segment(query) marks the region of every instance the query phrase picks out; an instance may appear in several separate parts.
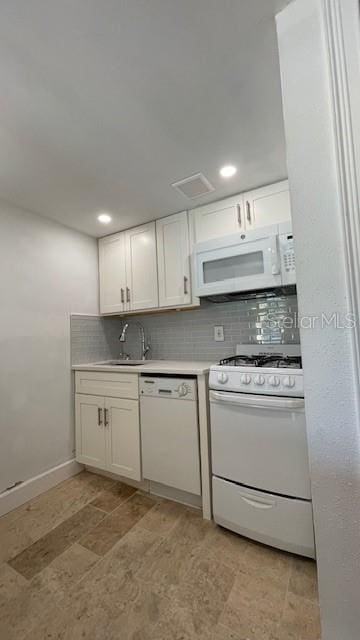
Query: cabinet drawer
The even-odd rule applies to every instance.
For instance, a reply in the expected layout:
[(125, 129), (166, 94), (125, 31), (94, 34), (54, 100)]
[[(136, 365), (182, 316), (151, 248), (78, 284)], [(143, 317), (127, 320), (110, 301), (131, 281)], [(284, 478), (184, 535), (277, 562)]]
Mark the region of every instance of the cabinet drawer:
[(109, 397), (115, 397), (133, 399), (138, 399), (138, 375), (130, 373), (117, 373), (89, 371), (76, 371), (75, 378), (76, 393), (88, 394)]
[(311, 502), (281, 496), (243, 487), (214, 476), (213, 481), (213, 509), (215, 522), (240, 534), (263, 543), (305, 556), (315, 557), (313, 522)]

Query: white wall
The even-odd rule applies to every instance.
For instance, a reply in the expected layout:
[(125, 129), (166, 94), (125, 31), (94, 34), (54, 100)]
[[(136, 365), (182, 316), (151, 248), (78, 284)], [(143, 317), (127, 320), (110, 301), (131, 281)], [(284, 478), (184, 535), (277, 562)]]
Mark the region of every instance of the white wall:
[[(356, 170), (350, 147), (346, 150), (346, 137), (350, 130), (342, 136), (335, 129), (351, 113), (344, 110), (335, 121), (334, 100), (346, 101), (346, 93), (336, 92), (337, 81), (331, 73), (333, 58), (342, 59), (340, 8), (352, 11), (352, 23), (359, 25), (357, 0), (295, 0), (278, 17), (278, 29), (286, 137), (297, 265), (299, 314), (313, 316), (337, 312), (341, 318), (353, 310), (348, 246), (352, 242), (347, 223), (352, 195), (353, 207), (359, 207), (354, 190)], [(359, 596), (360, 592), (360, 475), (358, 384), (356, 330), (317, 327), (301, 331), (302, 350), (305, 378), (305, 393), (318, 564), (323, 640), (358, 640), (360, 636)], [(342, 165), (344, 157), (340, 151), (350, 151), (348, 161), (353, 173), (351, 184)], [(358, 76), (352, 80), (359, 86), (360, 80)]]
[(51, 221), (0, 202), (0, 491), (17, 481), (28, 479), (73, 457), (74, 441), (73, 406), (70, 365), (70, 325), (69, 316), (71, 312), (98, 313), (98, 292), (97, 249), (95, 240)]

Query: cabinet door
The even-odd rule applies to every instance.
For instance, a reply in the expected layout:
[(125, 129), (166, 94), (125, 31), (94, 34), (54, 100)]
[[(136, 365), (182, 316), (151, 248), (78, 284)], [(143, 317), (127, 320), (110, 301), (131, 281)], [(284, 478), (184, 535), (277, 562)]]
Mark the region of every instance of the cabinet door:
[(290, 198), (288, 181), (286, 180), (281, 182), (254, 190), (244, 194), (244, 198), (247, 229), (254, 229), (291, 220)]
[(240, 193), (239, 195), (203, 206), (190, 211), (190, 216), (193, 226), (194, 242), (200, 242), (236, 233), (245, 229), (245, 215), (243, 204), (243, 197)]
[(191, 304), (190, 275), (189, 236), (188, 221), (186, 211), (156, 221), (158, 262), (159, 296), (159, 306), (163, 307)]
[(124, 233), (119, 233), (99, 240), (99, 271), (100, 293), (100, 313), (115, 313), (125, 311), (125, 305), (126, 275), (125, 266), (125, 237)]
[(158, 307), (158, 291), (157, 268), (156, 237), (155, 222), (152, 222), (129, 230), (125, 232), (126, 255), (127, 292), (127, 310), (138, 310)]
[(99, 396), (94, 396), (82, 394), (76, 394), (75, 398), (76, 410), (76, 458), (78, 462), (94, 467), (104, 469), (106, 468), (106, 456), (104, 418), (104, 398)]
[(105, 424), (107, 444), (107, 469), (112, 472), (134, 480), (141, 481), (140, 437), (139, 402), (134, 400), (129, 400), (114, 398), (105, 398)]

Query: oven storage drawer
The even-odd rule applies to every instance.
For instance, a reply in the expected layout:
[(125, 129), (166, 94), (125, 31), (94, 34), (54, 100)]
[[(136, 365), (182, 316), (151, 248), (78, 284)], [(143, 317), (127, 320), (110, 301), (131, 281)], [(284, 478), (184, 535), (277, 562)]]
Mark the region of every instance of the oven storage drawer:
[(312, 505), (310, 501), (299, 500), (262, 492), (247, 488), (214, 476), (213, 481), (213, 510), (215, 522), (240, 534), (266, 544), (291, 552), (310, 557), (315, 557)]

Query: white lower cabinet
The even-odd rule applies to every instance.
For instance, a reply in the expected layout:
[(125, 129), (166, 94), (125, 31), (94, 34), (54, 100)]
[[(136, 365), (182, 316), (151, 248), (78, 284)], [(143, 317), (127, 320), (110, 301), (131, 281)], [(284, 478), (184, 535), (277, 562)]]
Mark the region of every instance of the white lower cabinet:
[(141, 480), (140, 442), (139, 402), (134, 400), (130, 400), (118, 398), (105, 398), (105, 416), (107, 448), (107, 469), (112, 472), (134, 480)]
[(78, 462), (101, 469), (106, 469), (106, 443), (104, 425), (104, 398), (99, 396), (76, 394), (76, 458)]
[(140, 431), (139, 408), (139, 400), (133, 400), (98, 396), (76, 393), (76, 458), (79, 463), (115, 473), (124, 477), (139, 481), (141, 480)]

